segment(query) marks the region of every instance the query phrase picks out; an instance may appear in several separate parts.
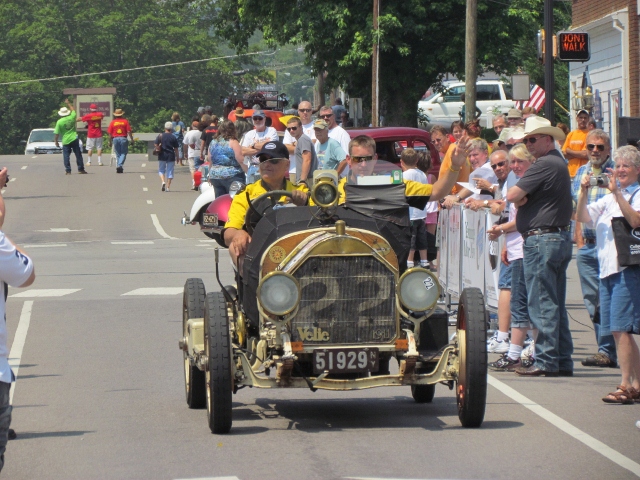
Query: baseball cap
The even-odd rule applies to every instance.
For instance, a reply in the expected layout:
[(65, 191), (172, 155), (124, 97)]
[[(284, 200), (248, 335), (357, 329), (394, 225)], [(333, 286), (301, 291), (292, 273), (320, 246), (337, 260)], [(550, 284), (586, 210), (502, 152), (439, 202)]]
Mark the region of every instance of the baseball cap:
[(260, 117), (264, 118), (266, 117), (263, 111), (258, 109), (257, 109), (253, 111), (252, 117)]
[(520, 110), (513, 108), (511, 109), (510, 109), (507, 115), (507, 118), (522, 118), (522, 113)]
[(585, 109), (580, 109), (576, 114), (576, 116), (578, 116), (583, 113), (587, 115), (588, 116), (590, 116), (589, 112)]
[(258, 159), (263, 156), (270, 158), (289, 158), (289, 152), (286, 146), (282, 142), (278, 141), (272, 141), (265, 144), (262, 148), (254, 157)]
[(314, 129), (327, 129), (328, 127), (328, 125), (326, 121), (322, 119), (318, 119), (314, 121), (313, 126)]
[(90, 103), (90, 107), (89, 107), (91, 111), (96, 111), (97, 109), (97, 105), (92, 103), (91, 105)]
[(172, 129), (173, 129), (173, 125), (171, 121), (167, 121), (164, 125), (165, 130)]

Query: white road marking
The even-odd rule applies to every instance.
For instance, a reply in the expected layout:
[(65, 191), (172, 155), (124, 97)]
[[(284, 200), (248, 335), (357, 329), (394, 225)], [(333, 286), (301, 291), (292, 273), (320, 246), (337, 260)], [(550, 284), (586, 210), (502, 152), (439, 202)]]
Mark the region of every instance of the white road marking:
[(144, 163), (142, 164), (141, 165), (142, 168), (146, 167), (146, 163)]
[(37, 232), (56, 233), (81, 232), (82, 231), (89, 231), (92, 229), (74, 229), (74, 230), (67, 228), (51, 228), (47, 230), (36, 230)]
[(24, 248), (28, 249), (33, 248), (44, 248), (53, 247), (51, 248), (58, 247), (66, 247), (69, 245), (65, 244), (36, 244), (32, 245), (24, 245)]
[(27, 166), (23, 166), (22, 165), (21, 170), (25, 170), (29, 167)]
[(148, 191), (148, 188), (147, 187), (143, 187), (143, 191), (146, 192)]
[(59, 297), (71, 294), (79, 291), (82, 289), (32, 289), (10, 295), (11, 298), (18, 297), (16, 298), (44, 297)]
[(12, 182), (16, 180), (16, 177), (11, 177), (13, 178), (10, 178), (9, 182)]
[(183, 292), (183, 287), (160, 287), (156, 288), (139, 288), (123, 294), (120, 296), (150, 296), (171, 295), (175, 295), (179, 294)]
[(140, 175), (140, 177), (143, 181), (145, 178), (145, 176), (144, 175)]
[(151, 218), (154, 225), (156, 229), (160, 236), (164, 238), (171, 239), (177, 239), (174, 237), (172, 237), (167, 234), (162, 227), (156, 215), (155, 214), (151, 214)]
[(151, 205), (152, 204), (153, 204), (152, 200), (147, 200), (147, 202), (146, 200), (147, 204)]
[(116, 245), (137, 245), (150, 244), (154, 244), (154, 242), (152, 241), (112, 241), (111, 244)]
[(4, 195), (6, 190), (7, 189), (2, 189), (0, 192), (0, 193)]
[[(13, 371), (17, 382), (21, 360), (22, 353), (26, 339), (27, 333), (30, 323), (33, 301), (25, 301), (23, 307), (10, 352), (8, 361), (10, 366)], [(15, 383), (12, 389), (11, 387), (9, 403), (12, 404), (13, 397), (16, 387)]]
[(636, 475), (640, 477), (640, 465), (602, 442), (587, 434), (560, 417), (529, 399), (504, 383), (489, 375), (488, 378), (488, 383), (502, 393), (516, 402), (520, 404), (565, 433), (569, 435), (608, 459)]
[(199, 242), (206, 243), (216, 243), (216, 240), (210, 239), (205, 240), (201, 239), (200, 238)]
[(235, 476), (227, 476), (223, 477), (204, 477), (190, 478), (174, 479), (177, 480), (240, 480), (239, 477)]
[(33, 156), (30, 158), (34, 159), (38, 157), (37, 156)]

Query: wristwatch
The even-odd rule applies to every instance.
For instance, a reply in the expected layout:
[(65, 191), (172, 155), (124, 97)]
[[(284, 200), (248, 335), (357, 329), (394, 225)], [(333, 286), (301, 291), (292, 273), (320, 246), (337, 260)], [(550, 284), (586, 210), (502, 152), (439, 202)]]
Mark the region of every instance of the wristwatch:
[(484, 200), (483, 204), (485, 208), (486, 207), (489, 205), (488, 200)]

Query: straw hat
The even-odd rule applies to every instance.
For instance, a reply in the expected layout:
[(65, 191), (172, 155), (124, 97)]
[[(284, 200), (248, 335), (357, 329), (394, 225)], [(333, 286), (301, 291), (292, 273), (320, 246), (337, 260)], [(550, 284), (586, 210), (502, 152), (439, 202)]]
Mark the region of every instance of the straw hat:
[(552, 136), (556, 140), (560, 142), (565, 139), (565, 134), (560, 128), (551, 126), (550, 121), (542, 117), (537, 116), (533, 116), (526, 119), (524, 134), (525, 137), (538, 134)]
[(116, 109), (113, 114), (113, 116), (119, 117), (124, 115), (126, 113), (121, 109)]

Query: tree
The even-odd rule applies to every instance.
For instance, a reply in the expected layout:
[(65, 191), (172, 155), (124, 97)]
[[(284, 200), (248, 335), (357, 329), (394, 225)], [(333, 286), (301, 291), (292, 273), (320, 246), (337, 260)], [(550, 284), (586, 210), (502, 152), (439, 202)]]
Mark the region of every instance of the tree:
[[(88, 2), (84, 0), (4, 0), (0, 4), (0, 83), (20, 80), (56, 77), (167, 64), (220, 56), (216, 40), (200, 25), (197, 7), (172, 0), (113, 0), (98, 2)], [(0, 137), (0, 152), (17, 154), (20, 150), (19, 141), (25, 139), (31, 129), (52, 126), (57, 119), (56, 111), (62, 105), (64, 88), (113, 86), (117, 87), (116, 108), (124, 108), (135, 131), (160, 131), (173, 110), (179, 111), (187, 123), (198, 106), (210, 105), (222, 113), (220, 97), (224, 97), (241, 82), (252, 84), (266, 75), (259, 69), (240, 80), (231, 73), (254, 63), (250, 56), (158, 68), (152, 68), (102, 75), (84, 76), (59, 80), (0, 86)]]
[[(307, 62), (316, 73), (326, 71), (326, 83), (328, 87), (342, 86), (353, 96), (363, 97), (366, 103), (370, 101), (371, 53), (373, 40), (372, 21), (372, 5), (370, 0), (317, 0), (292, 3), (272, 0), (218, 0), (212, 4), (203, 0), (194, 0), (205, 12), (207, 5), (213, 5), (208, 15), (218, 34), (241, 51), (248, 47), (247, 39), (254, 30), (261, 30), (266, 41), (279, 45), (294, 44), (304, 45)], [(380, 25), (380, 88), (381, 110), (389, 124), (416, 126), (416, 103), (424, 91), (448, 72), (464, 78), (465, 0), (386, 0), (381, 3)], [(501, 74), (517, 72), (524, 59), (518, 57), (515, 47), (524, 38), (534, 43), (543, 10), (543, 0), (506, 0), (502, 2), (480, 0), (478, 4), (478, 74), (488, 70)]]

